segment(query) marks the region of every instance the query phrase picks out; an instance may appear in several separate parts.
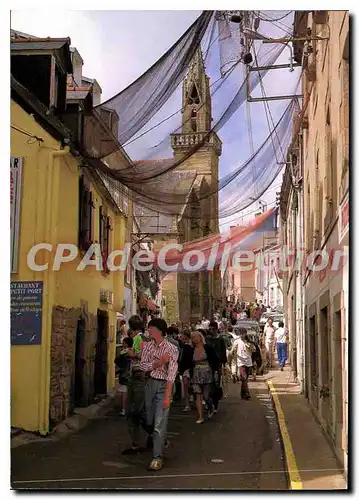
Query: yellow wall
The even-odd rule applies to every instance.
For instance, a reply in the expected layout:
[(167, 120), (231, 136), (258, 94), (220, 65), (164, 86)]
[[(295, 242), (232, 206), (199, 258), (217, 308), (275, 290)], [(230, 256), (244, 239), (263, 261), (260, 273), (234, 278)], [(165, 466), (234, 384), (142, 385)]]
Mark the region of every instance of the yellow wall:
[(51, 312), (46, 296), (48, 291), (48, 273), (31, 271), (27, 266), (26, 256), (30, 248), (37, 242), (42, 242), (46, 240), (46, 198), (49, 173), (48, 168), (49, 151), (60, 147), (59, 143), (46, 133), (35, 121), (16, 104), (12, 102), (11, 109), (11, 124), (39, 137), (44, 140), (40, 148), (37, 142), (33, 144), (27, 144), (29, 138), (15, 130), (11, 130), (11, 156), (23, 157), (22, 190), (20, 219), (19, 262), (18, 273), (11, 275), (11, 280), (39, 280), (44, 282), (43, 287), (42, 344), (31, 346), (11, 346), (11, 425), (33, 431), (47, 428), (44, 419), (44, 394), (41, 394), (41, 384), (45, 377), (49, 377), (49, 367), (45, 366), (49, 359), (49, 354), (46, 350), (48, 333), (44, 327), (48, 321), (48, 316)]
[[(95, 266), (89, 266), (81, 272), (76, 269), (85, 253), (80, 251), (78, 257), (73, 261), (61, 265), (60, 271), (55, 272), (56, 290), (55, 303), (67, 308), (80, 307), (80, 300), (87, 301), (88, 313), (96, 315), (98, 308), (107, 311), (109, 315), (109, 370), (107, 384), (109, 388), (114, 387), (115, 381), (115, 369), (113, 360), (115, 356), (116, 311), (120, 311), (124, 301), (124, 272), (111, 272), (107, 274), (97, 271)], [(74, 165), (69, 168), (62, 168), (60, 174), (59, 191), (68, 193), (68, 200), (62, 202), (59, 207), (58, 218), (58, 242), (77, 245), (78, 235), (78, 197), (79, 173), (78, 168)], [(107, 214), (112, 220), (112, 230), (110, 234), (110, 250), (123, 248), (125, 240), (125, 227), (126, 221), (125, 217), (115, 212), (110, 208), (105, 199), (101, 196), (93, 183), (89, 183), (93, 196), (94, 207), (93, 216), (94, 241), (99, 241), (99, 207), (106, 204), (108, 208)], [(100, 289), (111, 290), (114, 294), (114, 301), (113, 305), (100, 303)]]
[[(80, 308), (81, 300), (88, 301), (88, 313), (97, 314), (97, 308), (109, 310), (110, 333), (108, 387), (114, 387), (114, 366), (116, 322), (116, 311), (123, 305), (123, 272), (112, 273), (106, 276), (93, 269), (86, 269), (81, 272), (74, 272), (80, 259), (73, 263), (64, 264), (59, 272), (50, 271), (36, 272), (29, 269), (27, 265), (27, 254), (31, 247), (38, 243), (72, 243), (77, 245), (78, 218), (78, 190), (80, 173), (75, 158), (69, 154), (56, 158), (51, 163), (50, 152), (61, 149), (60, 143), (51, 137), (39, 124), (18, 105), (12, 101), (11, 108), (11, 124), (43, 139), (42, 143), (29, 143), (29, 137), (13, 129), (11, 131), (11, 156), (23, 157), (22, 194), (20, 219), (19, 266), (18, 273), (11, 275), (11, 280), (31, 281), (36, 280), (43, 281), (42, 343), (38, 346), (11, 346), (11, 425), (32, 431), (48, 432), (49, 420), (51, 326), (53, 306), (58, 305), (70, 308)], [(109, 210), (113, 229), (110, 249), (122, 247), (124, 243), (126, 218)], [(98, 208), (102, 203), (102, 198), (92, 185), (95, 205), (94, 216), (95, 241), (98, 238)], [(111, 289), (114, 294), (114, 304), (106, 306), (100, 303), (100, 288)], [(53, 262), (49, 252), (38, 253), (35, 263)]]

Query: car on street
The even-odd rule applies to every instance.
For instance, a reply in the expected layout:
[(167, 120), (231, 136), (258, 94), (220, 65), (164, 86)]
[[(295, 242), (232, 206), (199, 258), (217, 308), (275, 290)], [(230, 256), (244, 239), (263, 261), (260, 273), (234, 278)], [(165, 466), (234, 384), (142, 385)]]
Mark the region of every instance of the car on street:
[(245, 328), (247, 331), (248, 336), (252, 336), (256, 337), (257, 342), (260, 338), (261, 332), (259, 327), (259, 323), (257, 321), (249, 320), (238, 320), (234, 327), (234, 329)]

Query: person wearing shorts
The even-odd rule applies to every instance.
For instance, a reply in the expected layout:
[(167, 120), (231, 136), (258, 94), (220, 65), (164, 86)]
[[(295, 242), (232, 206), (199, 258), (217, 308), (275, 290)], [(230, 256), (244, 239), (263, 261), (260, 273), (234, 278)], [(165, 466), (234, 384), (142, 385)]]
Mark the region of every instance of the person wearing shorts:
[(197, 331), (192, 334), (192, 343), (194, 347), (191, 363), (192, 383), (193, 392), (196, 394), (196, 405), (198, 413), (198, 418), (196, 423), (200, 424), (204, 422), (204, 417), (203, 402), (205, 402), (208, 410), (208, 418), (212, 417), (214, 413), (214, 405), (211, 396), (211, 389), (213, 388), (213, 384), (220, 368), (220, 362), (215, 350), (212, 346), (207, 344), (202, 333)]

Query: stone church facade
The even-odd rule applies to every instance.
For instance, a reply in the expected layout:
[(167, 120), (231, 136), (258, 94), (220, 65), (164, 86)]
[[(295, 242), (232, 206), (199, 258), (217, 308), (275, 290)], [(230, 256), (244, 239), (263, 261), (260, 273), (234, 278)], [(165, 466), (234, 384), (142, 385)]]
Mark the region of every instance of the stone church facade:
[[(182, 132), (171, 135), (171, 144), (176, 162), (188, 154), (197, 145), (202, 145), (176, 169), (177, 173), (181, 172), (193, 173), (193, 182), (189, 187), (187, 200), (186, 204), (176, 218), (177, 237), (175, 241), (181, 244), (219, 232), (218, 213), (218, 173), (219, 159), (222, 149), (222, 144), (216, 133), (211, 131), (212, 116), (209, 78), (206, 74), (201, 50), (195, 54), (188, 73), (183, 82), (182, 109)], [(178, 273), (173, 273), (165, 278), (162, 283), (163, 314), (168, 323), (196, 321), (204, 316), (209, 317), (221, 306), (221, 277), (219, 269), (188, 274)], [(159, 242), (154, 245), (159, 247)]]

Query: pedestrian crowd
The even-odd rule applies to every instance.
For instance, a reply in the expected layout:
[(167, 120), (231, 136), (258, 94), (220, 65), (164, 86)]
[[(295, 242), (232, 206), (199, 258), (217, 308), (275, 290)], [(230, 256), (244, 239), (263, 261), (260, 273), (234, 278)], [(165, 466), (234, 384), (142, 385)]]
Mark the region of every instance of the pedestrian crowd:
[[(250, 400), (248, 385), (249, 376), (265, 372), (266, 354), (272, 349), (276, 338), (277, 346), (286, 341), (286, 333), (282, 327), (277, 330), (268, 322), (262, 339), (253, 339), (244, 328), (233, 328), (228, 318), (215, 315), (211, 321), (204, 317), (201, 323), (181, 326), (175, 325), (168, 326), (164, 319), (157, 317), (150, 320), (147, 326), (140, 316), (134, 315), (129, 319), (127, 328), (126, 322), (121, 321), (120, 340), (115, 361), (122, 407), (121, 414), (126, 416), (131, 445), (122, 452), (126, 455), (143, 453), (148, 449), (152, 450), (152, 459), (148, 470), (157, 471), (163, 467), (164, 449), (169, 445), (166, 436), (168, 419), (172, 400), (183, 401), (183, 412), (190, 412), (193, 404), (197, 411), (196, 424), (204, 424), (205, 418), (210, 419), (219, 411), (220, 400), (227, 395), (228, 381), (241, 382), (241, 399)], [(281, 347), (281, 358), (278, 351), (278, 359), (285, 365), (286, 351)]]

